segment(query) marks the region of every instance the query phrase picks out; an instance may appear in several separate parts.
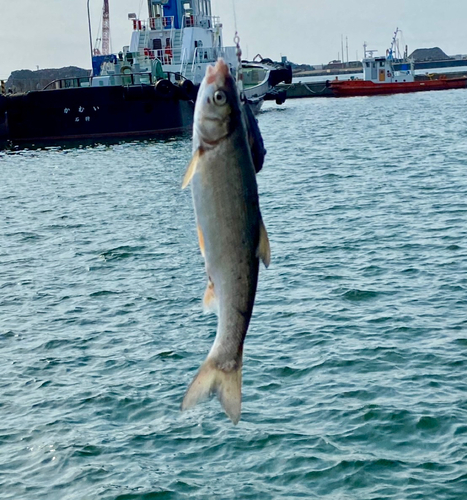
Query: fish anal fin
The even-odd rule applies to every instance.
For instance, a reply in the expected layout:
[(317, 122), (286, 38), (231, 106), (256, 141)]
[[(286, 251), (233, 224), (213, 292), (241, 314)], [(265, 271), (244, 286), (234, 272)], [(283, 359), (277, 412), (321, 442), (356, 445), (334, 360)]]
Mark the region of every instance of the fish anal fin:
[(197, 229), (198, 237), (201, 254), (202, 254), (203, 258), (205, 257), (205, 248), (204, 237), (200, 226), (198, 224)]
[(203, 304), (205, 312), (211, 312), (218, 313), (218, 300), (216, 296), (213, 282), (209, 278), (207, 287), (204, 295)]
[(187, 169), (186, 173), (184, 177), (182, 185), (182, 189), (185, 189), (188, 185), (193, 177), (196, 171), (197, 165), (202, 152), (201, 148), (198, 148), (194, 154)]
[(268, 265), (269, 267), (271, 255), (270, 246), (268, 235), (263, 220), (260, 220), (260, 227), (259, 231), (260, 233), (259, 244), (257, 252), (257, 256), (261, 259), (267, 269)]
[(237, 365), (231, 370), (225, 370), (218, 367), (214, 360), (208, 358), (201, 367), (198, 373), (190, 385), (185, 395), (180, 409), (184, 411), (209, 398), (210, 394), (216, 394), (225, 412), (235, 425), (239, 422), (241, 414), (241, 394), (242, 372), (241, 363)]

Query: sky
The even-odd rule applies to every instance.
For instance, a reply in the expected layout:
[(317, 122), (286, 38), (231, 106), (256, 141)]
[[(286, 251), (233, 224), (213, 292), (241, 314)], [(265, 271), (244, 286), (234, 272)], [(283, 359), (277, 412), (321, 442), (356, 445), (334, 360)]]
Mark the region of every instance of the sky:
[[(409, 53), (417, 48), (441, 47), (448, 55), (467, 54), (467, 0), (461, 0), (258, 0), (212, 0), (213, 15), (220, 15), (224, 28), (224, 45), (232, 45), (236, 26), (240, 37), (244, 58), (252, 59), (256, 54), (278, 60), (284, 55), (296, 63), (322, 64), (341, 57), (341, 37), (344, 37), (344, 58), (346, 58), (345, 40), (348, 40), (349, 60), (361, 59), (363, 55), (363, 43), (367, 41), (369, 49), (377, 49), (383, 55), (390, 44), (394, 30), (398, 27), (402, 32), (402, 43), (409, 45)], [(6, 79), (12, 71), (19, 69), (55, 68), (66, 66), (91, 67), (87, 15), (87, 0), (0, 0), (0, 79)], [(130, 41), (131, 29), (128, 12), (140, 13), (143, 20), (147, 17), (147, 0), (109, 0), (112, 50), (117, 52)], [(89, 0), (92, 22), (93, 37), (96, 37), (101, 17), (103, 0)]]

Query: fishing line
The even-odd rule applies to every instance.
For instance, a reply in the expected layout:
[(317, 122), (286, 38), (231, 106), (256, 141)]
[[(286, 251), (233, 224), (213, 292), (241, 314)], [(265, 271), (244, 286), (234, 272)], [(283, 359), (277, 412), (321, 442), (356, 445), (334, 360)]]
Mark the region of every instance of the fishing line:
[(143, 0), (141, 0), (140, 3), (138, 14), (138, 20), (140, 17), (143, 3)]
[(232, 0), (232, 4), (233, 10), (234, 21), (235, 33), (237, 34), (238, 31), (237, 26), (236, 9), (235, 0)]

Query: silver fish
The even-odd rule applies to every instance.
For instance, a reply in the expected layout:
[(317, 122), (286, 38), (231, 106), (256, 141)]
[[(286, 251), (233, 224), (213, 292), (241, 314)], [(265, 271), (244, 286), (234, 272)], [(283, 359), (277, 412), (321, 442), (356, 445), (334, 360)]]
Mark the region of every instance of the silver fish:
[(243, 346), (252, 313), (257, 285), (260, 258), (267, 268), (270, 261), (270, 250), (268, 236), (260, 213), (255, 167), (252, 157), (247, 128), (247, 118), (233, 78), (225, 62), (220, 58), (215, 66), (209, 66), (199, 90), (195, 108), (193, 142), (193, 157), (184, 179), (183, 188), (191, 184), (200, 248), (204, 257), (208, 281), (204, 299), (204, 307), (216, 311), (219, 317), (216, 338), (208, 355), (184, 396), (182, 410), (188, 409), (215, 393), (232, 422), (237, 425), (241, 414), (241, 390)]

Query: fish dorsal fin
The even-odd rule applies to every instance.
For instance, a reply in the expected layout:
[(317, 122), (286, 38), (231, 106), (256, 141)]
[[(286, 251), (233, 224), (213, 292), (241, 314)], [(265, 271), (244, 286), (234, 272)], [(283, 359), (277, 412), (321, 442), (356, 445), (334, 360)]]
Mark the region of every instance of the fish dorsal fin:
[(182, 187), (182, 189), (185, 189), (188, 185), (195, 174), (198, 162), (202, 153), (202, 152), (201, 148), (198, 148), (194, 154), (189, 165), (183, 180)]
[(260, 233), (259, 244), (257, 252), (257, 256), (261, 259), (267, 269), (268, 265), (269, 267), (271, 255), (270, 246), (268, 235), (263, 221), (261, 218), (259, 231)]

